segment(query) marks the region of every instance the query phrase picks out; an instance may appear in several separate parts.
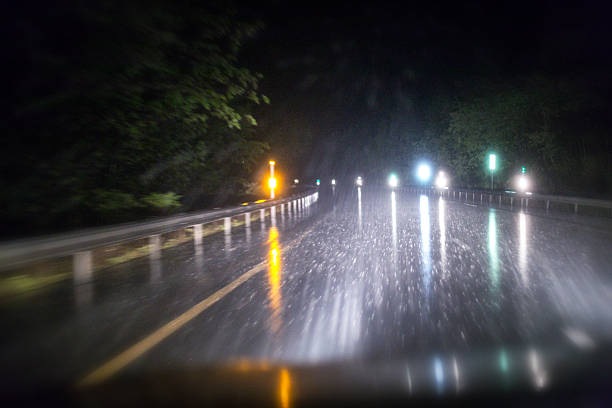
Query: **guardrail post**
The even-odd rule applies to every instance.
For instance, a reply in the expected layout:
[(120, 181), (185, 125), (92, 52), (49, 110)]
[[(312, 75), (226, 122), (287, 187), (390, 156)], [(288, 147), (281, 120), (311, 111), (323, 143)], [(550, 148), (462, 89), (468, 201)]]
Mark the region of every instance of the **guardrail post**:
[(483, 195), (481, 192), (480, 197), (480, 202), (482, 206), (483, 200)]
[(529, 199), (530, 198), (526, 198), (525, 207), (526, 211), (528, 209)]
[(550, 201), (551, 200), (546, 200), (546, 209), (547, 213), (549, 211)]
[(499, 207), (503, 206), (502, 205), (502, 195), (500, 195), (499, 198)]
[(91, 251), (77, 252), (73, 256), (73, 276), (75, 301), (77, 308), (82, 308), (90, 305), (93, 297), (93, 287), (92, 280), (93, 272)]
[(492, 202), (492, 194), (489, 194), (489, 204), (493, 203)]
[(271, 219), (271, 223), (273, 227), (276, 226), (276, 207), (274, 206), (273, 205), (270, 209)]
[(578, 203), (575, 203), (574, 206), (574, 213), (577, 214), (578, 212)]
[(513, 207), (513, 197), (510, 197), (510, 206), (512, 210)]
[(231, 249), (231, 217), (224, 217), (224, 225), (225, 247), (225, 253), (226, 257), (229, 257), (229, 253)]
[(202, 243), (202, 224), (197, 224), (193, 226), (193, 231), (194, 245), (199, 247)]
[(473, 191), (473, 203), (475, 200), (475, 194)]
[(251, 224), (251, 220), (250, 213), (248, 212), (246, 213), (245, 214), (245, 226), (246, 228), (250, 228)]
[(86, 251), (82, 252), (78, 252), (73, 255), (73, 280), (76, 285), (90, 282), (92, 278), (93, 273), (92, 262), (92, 258), (91, 251)]
[(149, 237), (149, 251), (150, 257), (152, 260), (156, 260), (160, 259), (161, 253), (161, 237), (158, 233)]
[(196, 267), (198, 271), (202, 271), (204, 266), (204, 256), (203, 249), (202, 245), (196, 245), (195, 248), (195, 254), (194, 258)]
[(260, 221), (262, 225), (265, 223), (265, 209), (261, 209), (260, 212)]
[(150, 271), (150, 278), (151, 282), (156, 282), (160, 280), (161, 276), (161, 265), (160, 261), (161, 255), (161, 236), (158, 234), (149, 236), (149, 249)]

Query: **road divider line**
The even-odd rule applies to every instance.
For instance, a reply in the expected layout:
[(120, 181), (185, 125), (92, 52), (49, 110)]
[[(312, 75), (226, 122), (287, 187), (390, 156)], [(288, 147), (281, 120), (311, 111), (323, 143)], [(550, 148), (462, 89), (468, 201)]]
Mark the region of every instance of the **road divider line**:
[[(120, 371), (134, 361), (149, 351), (158, 344), (220, 300), (256, 274), (266, 269), (268, 262), (267, 260), (258, 264), (246, 272), (230, 283), (218, 290), (177, 317), (144, 338), (135, 344), (92, 371), (76, 383), (77, 387), (91, 386), (105, 381)], [(300, 241), (310, 233), (314, 226), (307, 230), (298, 238), (282, 249), (283, 253), (298, 245)]]

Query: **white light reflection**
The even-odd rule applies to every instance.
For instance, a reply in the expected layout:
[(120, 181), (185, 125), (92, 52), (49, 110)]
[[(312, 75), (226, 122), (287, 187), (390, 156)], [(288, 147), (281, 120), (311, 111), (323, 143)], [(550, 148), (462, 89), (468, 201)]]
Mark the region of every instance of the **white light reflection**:
[(441, 393), (443, 386), (444, 374), (443, 369), (443, 365), (441, 361), (437, 356), (434, 360), (434, 375), (436, 384), (436, 388), (438, 393)]
[(429, 290), (431, 275), (431, 255), (430, 232), (430, 224), (429, 207), (428, 196), (422, 194), (420, 198), (419, 208), (420, 218), (421, 242), (421, 246), (423, 270), (423, 276), (426, 292), (429, 295)]
[(409, 394), (412, 394), (412, 380), (409, 367), (407, 367), (406, 370), (407, 375), (407, 379)]
[(361, 191), (361, 187), (358, 187), (358, 220), (359, 228), (360, 232), (362, 228), (362, 208)]
[(446, 256), (446, 224), (445, 220), (446, 208), (446, 204), (444, 200), (440, 197), (438, 201), (438, 215), (440, 234), (440, 245), (441, 263), (442, 271), (443, 275), (446, 275), (446, 265), (447, 261)]
[(546, 386), (547, 380), (547, 375), (541, 364), (540, 358), (536, 350), (532, 349), (529, 352), (529, 363), (532, 373), (535, 387), (538, 389), (541, 389)]
[(497, 289), (499, 282), (499, 261), (497, 244), (496, 223), (496, 218), (495, 211), (491, 210), (489, 213), (488, 238), (488, 244), (490, 263), (490, 269), (491, 281), (494, 289)]
[(527, 269), (527, 236), (526, 215), (522, 211), (519, 215), (519, 269), (523, 283), (523, 284), (527, 285), (529, 280)]
[(457, 394), (458, 393), (460, 389), (460, 377), (458, 364), (456, 358), (457, 357), (453, 357), (453, 369), (455, 380), (455, 385)]
[(593, 339), (584, 331), (578, 328), (566, 327), (563, 331), (568, 338), (574, 345), (583, 350), (590, 350), (595, 348), (595, 343)]
[(392, 242), (394, 251), (398, 250), (397, 249), (397, 226), (396, 205), (396, 200), (395, 193), (393, 190), (391, 193), (391, 207), (392, 229)]

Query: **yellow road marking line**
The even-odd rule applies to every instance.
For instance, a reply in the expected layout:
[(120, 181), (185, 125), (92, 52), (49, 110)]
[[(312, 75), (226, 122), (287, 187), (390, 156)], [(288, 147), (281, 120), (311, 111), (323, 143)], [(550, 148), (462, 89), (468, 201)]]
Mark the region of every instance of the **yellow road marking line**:
[[(79, 387), (93, 385), (105, 381), (147, 352), (214, 304), (220, 300), (254, 275), (264, 270), (268, 264), (268, 261), (263, 261), (230, 283), (218, 290), (177, 317), (135, 344), (92, 371), (76, 384)], [(286, 246), (282, 251), (285, 252), (298, 244), (313, 229), (310, 228), (291, 244)]]

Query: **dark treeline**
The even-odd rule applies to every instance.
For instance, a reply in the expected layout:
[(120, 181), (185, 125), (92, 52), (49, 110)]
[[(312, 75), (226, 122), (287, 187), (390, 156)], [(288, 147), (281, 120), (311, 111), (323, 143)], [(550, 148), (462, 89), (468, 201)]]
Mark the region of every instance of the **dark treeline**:
[(53, 4), (25, 2), (11, 11), (13, 17), (9, 29), (16, 43), (10, 51), (13, 69), (9, 107), (0, 150), (2, 167), (2, 224), (16, 229), (32, 227), (35, 231), (100, 224), (224, 203), (253, 189), (249, 179), (254, 164), (269, 146), (254, 130), (257, 123), (252, 113), (255, 105), (268, 103), (268, 99), (257, 90), (261, 76), (240, 65), (238, 57), (241, 47), (262, 27), (259, 23), (242, 19), (236, 12), (204, 2), (90, 2), (75, 1)]
[(451, 94), (439, 95), (433, 100), (423, 136), (416, 144), (416, 151), (424, 153), (451, 171), (457, 185), (469, 187), (483, 187), (488, 185), (487, 152), (495, 152), (499, 158), (499, 169), (496, 174), (498, 188), (515, 188), (514, 177), (525, 166), (532, 182), (532, 189), (545, 193), (579, 194), (601, 196), (612, 193), (612, 153), (609, 134), (612, 124), (609, 114), (609, 82), (604, 73), (590, 72), (587, 76), (529, 75), (501, 81), (472, 79), (469, 87), (463, 86)]
[(2, 200), (0, 216), (5, 236), (103, 224), (226, 204), (263, 194), (261, 187), (267, 158), (275, 158), (285, 182), (295, 177), (307, 180), (336, 178), (349, 183), (360, 173), (370, 183), (384, 182), (389, 171), (398, 172), (404, 185), (414, 183), (414, 167), (422, 159), (448, 172), (455, 187), (488, 187), (487, 152), (497, 153), (500, 167), (495, 174), (496, 188), (512, 187), (513, 176), (525, 165), (534, 191), (604, 197), (612, 196), (612, 156), (609, 133), (612, 126), (609, 46), (596, 45), (608, 21), (590, 9), (565, 10), (547, 3), (526, 15), (522, 10), (532, 5), (483, 6), (474, 4), (439, 7), (435, 5), (374, 7), (368, 2), (352, 2), (322, 10), (282, 3), (230, 7), (224, 2), (103, 2), (74, 0), (50, 6), (42, 2), (22, 2), (7, 12), (6, 38), (15, 39), (5, 51), (11, 72), (0, 151)]
[[(401, 112), (390, 115), (363, 145), (350, 152), (344, 163), (359, 162), (364, 169), (394, 170), (400, 171), (407, 183), (415, 183), (414, 169), (418, 161), (427, 161), (437, 168), (445, 170), (452, 178), (452, 184), (459, 187), (489, 188), (488, 152), (496, 153), (499, 167), (495, 172), (495, 188), (515, 188), (515, 176), (525, 167), (532, 183), (530, 189), (544, 193), (577, 194), (600, 197), (610, 196), (612, 192), (612, 150), (610, 132), (612, 121), (609, 110), (609, 85), (603, 73), (593, 73), (587, 77), (573, 77), (546, 75), (532, 75), (500, 80), (477, 78), (439, 89), (424, 100), (418, 129), (406, 132), (397, 131), (398, 124), (404, 120)], [(381, 161), (386, 163), (383, 169), (380, 165)], [(376, 177), (384, 176), (379, 171)]]
[[(374, 183), (383, 183), (391, 170), (400, 174), (402, 184), (418, 183), (413, 174), (417, 163), (424, 160), (448, 172), (455, 187), (489, 188), (488, 152), (497, 153), (499, 169), (495, 172), (495, 188), (514, 188), (515, 175), (525, 166), (534, 191), (612, 198), (612, 155), (610, 132), (612, 128), (612, 83), (609, 74), (612, 64), (610, 44), (600, 41), (612, 33), (601, 9), (595, 5), (564, 6), (554, 2), (465, 2), (374, 6), (370, 3), (357, 1), (326, 10), (326, 18), (320, 18), (305, 6), (294, 13), (304, 18), (276, 19), (276, 32), (266, 31), (269, 58), (275, 60), (264, 81), (274, 78), (276, 85), (269, 93), (274, 101), (283, 101), (272, 106), (275, 122), (271, 125), (262, 117), (262, 127), (269, 128), (272, 150), (285, 155), (297, 150), (276, 148), (285, 140), (301, 140), (304, 144), (291, 160), (300, 163), (300, 170), (310, 178), (333, 176), (351, 182), (358, 173)], [(280, 36), (278, 32), (289, 32), (292, 36)]]

